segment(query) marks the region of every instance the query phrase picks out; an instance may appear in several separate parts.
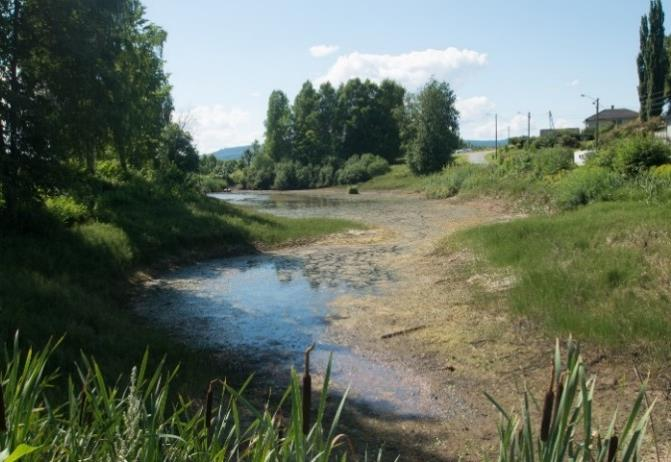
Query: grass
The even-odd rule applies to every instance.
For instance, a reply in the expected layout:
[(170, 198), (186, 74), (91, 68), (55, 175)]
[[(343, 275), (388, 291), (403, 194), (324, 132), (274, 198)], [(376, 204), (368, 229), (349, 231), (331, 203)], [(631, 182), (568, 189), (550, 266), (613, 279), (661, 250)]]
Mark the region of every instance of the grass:
[(66, 335), (63, 345), (56, 354), (55, 361), (71, 365), (82, 348), (91, 353), (113, 373), (121, 373), (150, 346), (156, 355), (167, 353), (175, 362), (186, 358), (183, 347), (133, 314), (128, 305), (131, 286), (129, 281), (136, 271), (165, 261), (212, 255), (222, 256), (254, 251), (259, 246), (272, 246), (341, 231), (360, 226), (347, 221), (327, 219), (307, 219), (295, 220), (254, 213), (190, 192), (176, 194), (138, 176), (122, 182), (100, 179), (72, 189), (66, 199), (48, 202), (48, 208), (35, 214), (29, 227), (18, 231), (3, 230), (0, 247), (0, 342), (6, 342), (18, 329), (26, 345), (41, 345), (51, 337), (59, 338)]
[(385, 190), (406, 189), (419, 191), (424, 178), (413, 175), (405, 164), (399, 165), (392, 165), (388, 173), (375, 177), (368, 181), (360, 185), (360, 189), (364, 191), (369, 190)]
[(536, 320), (551, 332), (558, 335), (573, 334), (579, 338), (591, 340), (604, 345), (633, 348), (643, 346), (651, 350), (668, 353), (671, 349), (667, 336), (671, 330), (671, 288), (668, 283), (671, 271), (671, 203), (647, 204), (640, 202), (613, 202), (592, 204), (579, 209), (550, 216), (533, 217), (466, 230), (442, 244), (446, 246), (469, 245), (491, 266), (513, 269), (517, 282), (508, 293), (508, 304), (513, 311)]
[(330, 363), (327, 369), (316, 409), (305, 407), (298, 377), (293, 371), (289, 387), (272, 409), (269, 404), (261, 408), (252, 405), (244, 397), (245, 386), (237, 390), (220, 381), (211, 381), (201, 402), (179, 397), (175, 398), (174, 387), (177, 371), (167, 369), (163, 363), (152, 369), (146, 355), (123, 382), (107, 380), (96, 360), (83, 355), (79, 362), (78, 372), (67, 380), (67, 396), (61, 400), (54, 400), (49, 390), (60, 380), (52, 370), (53, 354), (59, 350), (50, 345), (38, 351), (23, 351), (15, 341), (13, 348), (6, 350), (0, 371), (0, 420), (0, 460), (7, 461), (115, 460), (152, 461), (271, 461), (308, 460), (319, 462), (334, 460), (346, 460), (349, 452), (345, 436), (337, 434), (338, 421), (345, 401), (343, 397), (330, 422), (326, 418)]

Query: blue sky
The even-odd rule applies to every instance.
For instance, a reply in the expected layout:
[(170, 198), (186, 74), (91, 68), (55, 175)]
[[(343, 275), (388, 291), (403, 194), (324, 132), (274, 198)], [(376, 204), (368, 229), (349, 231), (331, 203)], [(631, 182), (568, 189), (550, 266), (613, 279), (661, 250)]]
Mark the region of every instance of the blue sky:
[[(532, 133), (548, 126), (548, 111), (552, 111), (557, 126), (582, 126), (582, 120), (594, 111), (590, 101), (580, 97), (581, 92), (601, 97), (602, 105), (637, 109), (635, 58), (638, 51), (638, 31), (641, 15), (647, 12), (649, 0), (528, 0), (356, 1), (347, 0), (335, 2), (297, 1), (145, 0), (148, 18), (169, 32), (165, 53), (178, 117), (186, 120), (202, 152), (210, 152), (219, 148), (245, 144), (262, 137), (267, 97), (273, 89), (283, 89), (292, 99), (305, 80), (338, 82), (353, 76), (379, 78), (393, 76), (413, 92), (431, 75), (451, 83), (459, 99), (462, 136), (469, 139), (490, 139), (494, 137), (493, 112), (499, 113), (499, 137), (506, 138), (508, 125), (512, 136), (526, 133), (526, 112), (532, 112)], [(663, 2), (667, 14), (671, 14), (670, 2)]]

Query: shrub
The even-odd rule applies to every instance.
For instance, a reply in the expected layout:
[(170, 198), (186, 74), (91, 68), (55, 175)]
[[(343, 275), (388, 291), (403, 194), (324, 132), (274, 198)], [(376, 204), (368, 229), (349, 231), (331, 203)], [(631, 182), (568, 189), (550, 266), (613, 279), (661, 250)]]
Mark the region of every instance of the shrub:
[(613, 172), (603, 167), (584, 167), (572, 171), (557, 182), (555, 186), (555, 200), (558, 206), (565, 209), (572, 208), (595, 201), (604, 201), (613, 199), (615, 192), (623, 183), (622, 178)]
[(275, 171), (275, 178), (272, 187), (274, 189), (282, 190), (291, 189), (296, 186), (296, 170), (295, 166), (293, 162), (281, 162), (276, 164)]
[(363, 182), (380, 175), (387, 173), (390, 169), (388, 162), (381, 157), (370, 153), (359, 155), (354, 155), (349, 158), (337, 174), (338, 183), (343, 184), (347, 184)]
[(353, 195), (359, 194), (359, 192), (358, 187), (354, 186), (350, 186), (348, 189), (348, 194)]
[(78, 202), (73, 198), (69, 196), (48, 197), (45, 203), (48, 211), (53, 215), (61, 222), (69, 226), (78, 223), (85, 221), (89, 216), (88, 210), (86, 206)]
[(538, 150), (531, 155), (531, 159), (535, 172), (542, 175), (554, 175), (564, 170), (568, 170), (574, 167), (573, 152), (571, 149), (555, 147)]
[(596, 165), (610, 167), (619, 172), (628, 176), (634, 176), (651, 167), (662, 165), (671, 161), (671, 147), (662, 141), (650, 136), (635, 136), (618, 140), (607, 149), (597, 154), (594, 159)]

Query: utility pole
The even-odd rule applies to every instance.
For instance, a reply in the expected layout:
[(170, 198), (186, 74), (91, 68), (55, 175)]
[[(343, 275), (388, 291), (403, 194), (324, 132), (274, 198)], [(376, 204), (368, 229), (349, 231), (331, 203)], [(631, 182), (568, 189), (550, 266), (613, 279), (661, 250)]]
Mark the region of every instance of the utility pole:
[(495, 158), (498, 159), (498, 115), (499, 114), (495, 113)]
[(595, 149), (598, 150), (599, 140), (599, 110), (600, 100), (597, 96), (596, 101), (596, 123), (595, 144)]

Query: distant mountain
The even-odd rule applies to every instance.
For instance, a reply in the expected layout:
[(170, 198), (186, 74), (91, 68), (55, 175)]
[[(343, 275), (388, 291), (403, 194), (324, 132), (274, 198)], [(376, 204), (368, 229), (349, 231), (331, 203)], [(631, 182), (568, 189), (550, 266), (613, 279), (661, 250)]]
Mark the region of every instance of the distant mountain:
[[(464, 140), (464, 143), (469, 146), (476, 148), (493, 148), (497, 145), (495, 140)], [(508, 140), (498, 140), (498, 146), (505, 146), (508, 142)]]
[(242, 154), (250, 145), (244, 145), (246, 146), (241, 146), (225, 148), (212, 153), (217, 159), (222, 160), (236, 160), (240, 159)]

